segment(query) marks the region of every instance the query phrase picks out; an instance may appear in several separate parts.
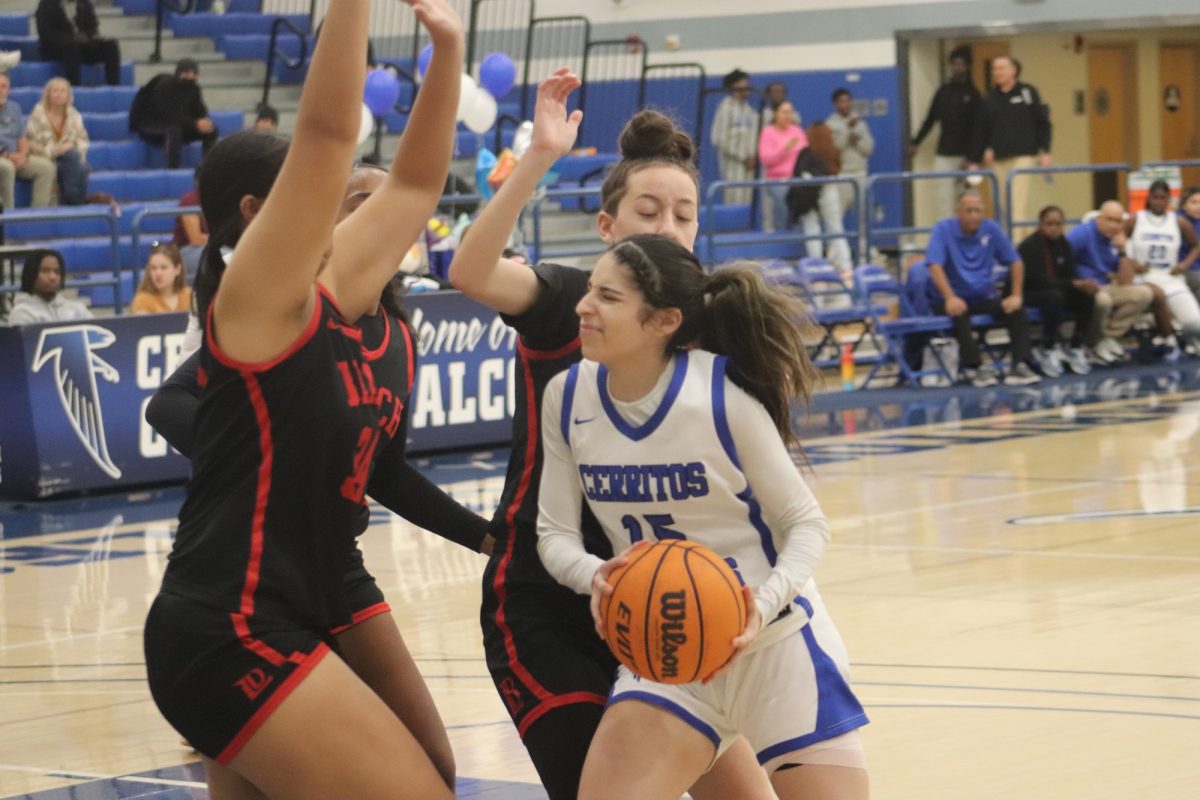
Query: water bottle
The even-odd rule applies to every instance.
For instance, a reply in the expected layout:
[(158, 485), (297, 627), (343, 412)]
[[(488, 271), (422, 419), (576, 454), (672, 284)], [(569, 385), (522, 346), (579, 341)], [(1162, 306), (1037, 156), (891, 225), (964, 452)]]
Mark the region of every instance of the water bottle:
[(852, 345), (848, 342), (841, 345), (841, 351), (840, 366), (843, 390), (852, 392), (855, 388), (855, 364)]

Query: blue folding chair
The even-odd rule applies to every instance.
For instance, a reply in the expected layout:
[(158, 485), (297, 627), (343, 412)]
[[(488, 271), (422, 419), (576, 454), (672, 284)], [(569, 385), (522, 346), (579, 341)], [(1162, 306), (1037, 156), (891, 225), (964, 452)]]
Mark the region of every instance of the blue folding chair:
[[(882, 350), (883, 357), (874, 365), (863, 384), (863, 388), (868, 388), (883, 366), (894, 362), (898, 369), (898, 376), (911, 385), (919, 385), (921, 377), (938, 376), (953, 380), (936, 347), (930, 347), (937, 367), (933, 369), (914, 368), (905, 357), (906, 337), (926, 335), (931, 337), (952, 334), (952, 325), (949, 317), (918, 312), (910, 300), (909, 293), (917, 291), (916, 285), (905, 287), (884, 267), (873, 264), (866, 264), (855, 268), (853, 274), (854, 286), (860, 302), (869, 309), (873, 331), (883, 338), (885, 346)], [(894, 319), (885, 319), (880, 300), (896, 303), (900, 315)]]

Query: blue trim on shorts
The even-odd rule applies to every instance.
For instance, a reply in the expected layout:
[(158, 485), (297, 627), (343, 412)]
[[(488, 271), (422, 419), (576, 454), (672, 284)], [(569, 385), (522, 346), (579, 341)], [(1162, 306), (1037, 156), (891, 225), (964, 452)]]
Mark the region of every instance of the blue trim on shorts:
[(648, 692), (636, 691), (627, 691), (620, 694), (610, 696), (609, 705), (623, 700), (632, 699), (640, 700), (663, 709), (673, 714), (705, 736), (719, 749), (721, 738), (712, 727), (686, 709), (671, 700)]
[[(841, 735), (868, 724), (869, 720), (862, 706), (830, 657), (822, 650), (817, 642), (811, 625), (805, 625), (801, 631), (814, 666), (817, 684), (818, 708), (815, 728), (813, 732), (769, 746), (757, 754), (758, 763), (764, 764), (777, 757)], [(797, 596), (796, 600), (812, 618), (812, 605), (805, 599)]]

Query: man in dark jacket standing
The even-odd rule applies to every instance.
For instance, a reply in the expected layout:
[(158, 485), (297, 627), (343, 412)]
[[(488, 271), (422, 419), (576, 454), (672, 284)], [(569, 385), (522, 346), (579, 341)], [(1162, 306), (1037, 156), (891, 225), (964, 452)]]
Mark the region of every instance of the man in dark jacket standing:
[(180, 164), (183, 145), (200, 139), (205, 154), (218, 139), (219, 132), (209, 116), (198, 81), (199, 64), (193, 59), (185, 58), (178, 61), (173, 75), (161, 74), (156, 76), (140, 89), (130, 109), (130, 129), (137, 132), (143, 140), (165, 146), (167, 168), (177, 168)]
[[(1002, 191), (1008, 175), (1014, 169), (1050, 165), (1051, 126), (1049, 112), (1036, 88), (1018, 80), (1019, 68), (1011, 56), (1001, 55), (993, 59), (991, 72), (994, 86), (983, 100), (976, 131), (972, 160), (986, 168), (993, 168)], [(1030, 176), (1014, 178), (1009, 204), (1013, 220), (1027, 220), (1032, 213), (1028, 206)]]
[[(81, 63), (104, 63), (106, 83), (111, 86), (120, 84), (120, 51), (118, 41), (99, 37), (99, 24), (91, 0), (39, 0), (35, 15), (41, 56), (44, 60), (57, 61), (62, 64), (66, 79), (74, 86), (81, 83)], [(73, 17), (68, 13), (73, 5), (74, 9)]]
[[(932, 101), (925, 119), (910, 145), (909, 156), (915, 155), (918, 148), (931, 131), (935, 123), (940, 124), (940, 132), (933, 164), (934, 171), (954, 171), (964, 169), (969, 161), (977, 117), (982, 100), (980, 93), (971, 80), (970, 73), (972, 55), (970, 47), (963, 45), (954, 49), (949, 56), (950, 79), (939, 88)], [(943, 219), (954, 214), (957, 180), (938, 180), (937, 185), (937, 219)]]

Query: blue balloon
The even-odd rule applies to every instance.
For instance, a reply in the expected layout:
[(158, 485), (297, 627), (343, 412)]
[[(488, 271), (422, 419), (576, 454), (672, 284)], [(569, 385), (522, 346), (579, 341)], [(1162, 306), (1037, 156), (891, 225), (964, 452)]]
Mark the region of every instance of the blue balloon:
[(374, 116), (381, 117), (392, 111), (400, 97), (400, 84), (398, 79), (392, 71), (382, 68), (378, 68), (369, 72), (366, 79), (364, 94), (364, 101)]
[(489, 92), (495, 99), (500, 100), (509, 93), (515, 83), (516, 75), (516, 67), (511, 58), (505, 54), (496, 52), (486, 56), (480, 64), (479, 79), (479, 84)]
[(433, 53), (433, 44), (426, 44), (418, 54), (417, 65), (418, 74), (421, 78), (426, 73)]

